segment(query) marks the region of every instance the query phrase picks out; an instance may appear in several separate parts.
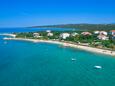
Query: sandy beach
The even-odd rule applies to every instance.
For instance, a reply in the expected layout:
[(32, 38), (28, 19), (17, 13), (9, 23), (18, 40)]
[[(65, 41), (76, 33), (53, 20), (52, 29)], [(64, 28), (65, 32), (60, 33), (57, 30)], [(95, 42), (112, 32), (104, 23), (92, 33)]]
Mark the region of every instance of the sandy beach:
[(0, 34), (0, 35), (7, 36), (16, 37), (16, 35), (15, 34), (3, 33), (4, 34)]
[(39, 42), (44, 42), (48, 43), (59, 44), (65, 46), (76, 48), (83, 49), (81, 50), (86, 50), (91, 52), (103, 54), (108, 55), (115, 56), (115, 51), (113, 51), (101, 49), (91, 47), (79, 45), (69, 43), (57, 41), (49, 40), (44, 40), (32, 39), (18, 38), (4, 38), (4, 40), (17, 40), (28, 41), (36, 43)]

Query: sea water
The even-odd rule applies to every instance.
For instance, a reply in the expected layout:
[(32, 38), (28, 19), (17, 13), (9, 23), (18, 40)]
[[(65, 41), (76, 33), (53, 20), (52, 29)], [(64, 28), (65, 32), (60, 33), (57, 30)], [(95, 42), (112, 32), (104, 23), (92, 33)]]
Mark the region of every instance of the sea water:
[[(6, 33), (19, 32), (30, 32), (43, 31), (49, 30), (54, 31), (67, 31), (76, 30), (73, 28), (74, 29), (70, 28), (0, 28), (0, 33)], [(78, 30), (80, 29), (75, 29)]]
[[(0, 86), (115, 86), (115, 57), (99, 54), (86, 51), (78, 49), (76, 49), (68, 47), (64, 47), (60, 45), (55, 44), (43, 43), (35, 43), (24, 41), (15, 41), (11, 40), (9, 41), (2, 40), (4, 36), (0, 36)], [(98, 65), (102, 66), (102, 69), (95, 69), (93, 66)], [(72, 61), (72, 58), (77, 59), (74, 61)]]

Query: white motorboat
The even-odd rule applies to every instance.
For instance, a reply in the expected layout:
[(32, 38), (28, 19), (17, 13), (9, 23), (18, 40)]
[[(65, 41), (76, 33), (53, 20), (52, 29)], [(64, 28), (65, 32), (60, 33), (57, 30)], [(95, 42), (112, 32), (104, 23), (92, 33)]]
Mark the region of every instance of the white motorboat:
[(102, 66), (94, 66), (94, 68), (98, 69), (102, 69)]
[(74, 58), (70, 59), (73, 61), (76, 61), (76, 59)]

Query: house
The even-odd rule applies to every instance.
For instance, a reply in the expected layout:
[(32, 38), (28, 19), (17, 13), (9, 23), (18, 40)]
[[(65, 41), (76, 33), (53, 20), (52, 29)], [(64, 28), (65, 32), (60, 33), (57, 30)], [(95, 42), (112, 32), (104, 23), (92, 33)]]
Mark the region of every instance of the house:
[(48, 32), (47, 36), (53, 36), (53, 33), (49, 32)]
[(105, 31), (100, 31), (98, 36), (97, 37), (98, 39), (103, 40), (109, 40), (109, 37), (107, 37), (108, 33)]
[(108, 39), (110, 38), (105, 35), (100, 34), (100, 35), (97, 36), (98, 39), (103, 40), (110, 40)]
[(94, 35), (95, 33), (96, 35), (100, 33), (100, 31), (94, 31)]
[(63, 33), (59, 35), (61, 36), (60, 37), (64, 39), (65, 39), (71, 35), (68, 33)]
[(115, 30), (111, 30), (110, 33), (112, 36), (111, 38), (114, 40), (115, 40)]
[(100, 31), (98, 36), (97, 37), (98, 39), (103, 40), (109, 40), (109, 37), (107, 37), (108, 33), (105, 31)]
[(40, 35), (39, 33), (33, 33), (33, 37), (37, 38), (41, 36)]
[(106, 35), (107, 37), (108, 33), (105, 31), (94, 31), (94, 34)]
[(70, 36), (74, 36), (79, 35), (78, 33), (74, 32), (70, 34), (72, 35)]
[(47, 36), (53, 36), (53, 32), (52, 34), (51, 30), (46, 30), (47, 34)]
[(81, 34), (85, 36), (88, 35), (93, 35), (89, 32), (82, 32)]
[(99, 34), (102, 35), (106, 35), (107, 37), (108, 33), (105, 31), (100, 31)]
[(112, 36), (115, 36), (115, 30), (111, 30), (110, 33)]

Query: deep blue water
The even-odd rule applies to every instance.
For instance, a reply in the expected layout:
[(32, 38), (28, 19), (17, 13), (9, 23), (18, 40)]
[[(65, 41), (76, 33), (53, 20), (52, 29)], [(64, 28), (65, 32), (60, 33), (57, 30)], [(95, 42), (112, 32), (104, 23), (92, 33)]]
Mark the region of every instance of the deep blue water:
[(0, 28), (0, 33), (6, 33), (19, 32), (28, 32), (41, 31), (51, 30), (54, 31), (68, 31), (73, 30), (75, 29), (63, 28)]
[[(35, 43), (23, 41), (6, 41), (1, 39), (5, 36), (0, 36), (0, 86), (115, 86), (115, 58), (111, 56), (109, 56), (93, 53), (78, 49), (71, 48), (67, 47), (63, 47), (59, 45), (55, 44), (41, 43)], [(96, 65), (100, 65), (104, 68), (100, 69), (94, 69), (95, 64)], [(76, 61), (72, 61), (71, 58), (76, 58)]]

